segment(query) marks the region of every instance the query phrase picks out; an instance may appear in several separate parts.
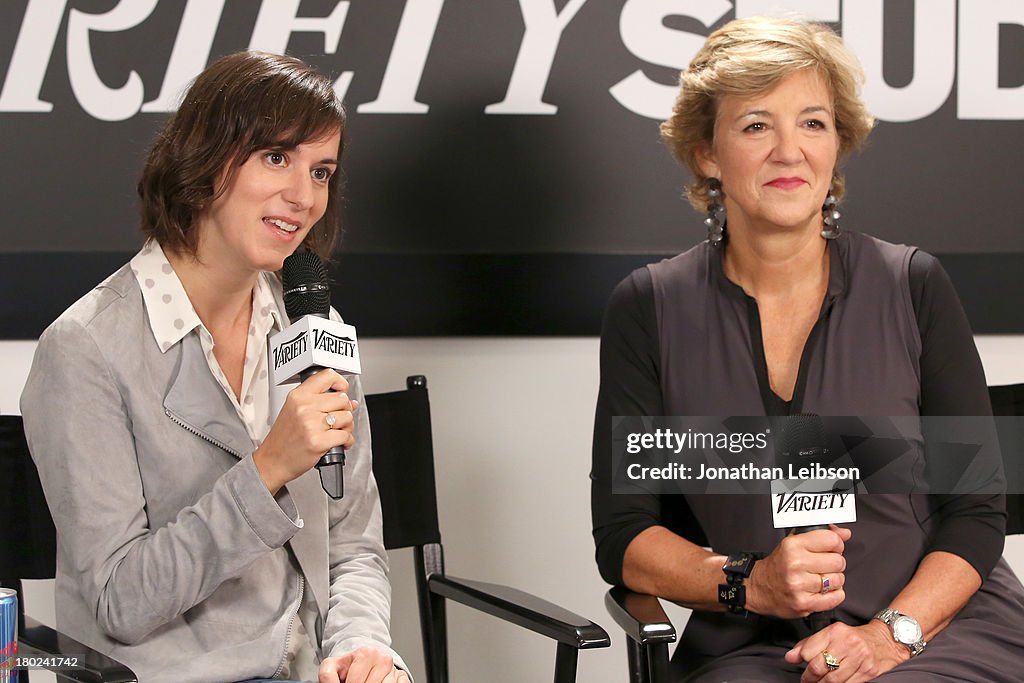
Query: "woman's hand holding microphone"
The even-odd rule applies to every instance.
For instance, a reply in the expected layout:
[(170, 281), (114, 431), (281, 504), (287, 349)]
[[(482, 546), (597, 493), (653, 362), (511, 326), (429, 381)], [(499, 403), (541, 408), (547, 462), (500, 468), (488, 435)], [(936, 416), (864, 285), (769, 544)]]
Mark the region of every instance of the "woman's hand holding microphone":
[(815, 612), (824, 612), (835, 608), (846, 598), (844, 592), (846, 561), (843, 555), (845, 544), (851, 537), (852, 531), (831, 525), (827, 528), (786, 536), (770, 554), (755, 564), (746, 583), (746, 608), (752, 612), (785, 619), (800, 618)]
[(349, 383), (343, 376), (331, 369), (323, 369), (290, 391), (268, 435), (252, 456), (256, 467), (271, 494), (275, 495), (281, 487), (311, 469), (327, 451), (336, 446), (350, 448), (353, 444), (354, 411), (359, 407), (358, 401), (350, 400), (347, 394)]

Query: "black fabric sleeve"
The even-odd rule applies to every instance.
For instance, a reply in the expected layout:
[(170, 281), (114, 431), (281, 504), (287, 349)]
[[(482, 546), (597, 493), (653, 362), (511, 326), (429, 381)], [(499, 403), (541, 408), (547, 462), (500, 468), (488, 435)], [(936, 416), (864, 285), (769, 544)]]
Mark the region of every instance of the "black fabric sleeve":
[[(910, 265), (911, 294), (922, 341), (921, 368), (921, 414), (927, 416), (983, 416), (992, 414), (983, 369), (967, 319), (948, 275), (934, 256), (918, 250), (912, 257)], [(928, 551), (944, 551), (963, 557), (985, 580), (1001, 556), (1005, 539), (1006, 516), (1005, 495), (937, 495), (937, 513), (942, 518)], [(926, 422), (925, 441), (927, 449), (928, 435)]]
[(643, 530), (660, 523), (661, 506), (659, 496), (644, 493), (612, 495), (612, 421), (614, 416), (658, 416), (664, 413), (659, 377), (659, 357), (656, 316), (651, 276), (645, 267), (635, 271), (617, 286), (610, 297), (603, 322), (600, 347), (600, 384), (596, 410), (592, 454), (591, 487), (592, 522), (598, 568), (603, 579), (612, 585), (621, 585), (623, 560), (627, 545)]

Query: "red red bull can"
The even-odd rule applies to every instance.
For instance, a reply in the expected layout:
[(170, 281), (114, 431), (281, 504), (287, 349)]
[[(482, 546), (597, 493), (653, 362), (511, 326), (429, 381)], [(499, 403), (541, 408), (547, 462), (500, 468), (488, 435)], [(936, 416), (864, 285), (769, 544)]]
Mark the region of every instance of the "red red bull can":
[(18, 673), (14, 668), (17, 660), (18, 646), (18, 611), (17, 594), (13, 589), (0, 588), (0, 683), (18, 683)]

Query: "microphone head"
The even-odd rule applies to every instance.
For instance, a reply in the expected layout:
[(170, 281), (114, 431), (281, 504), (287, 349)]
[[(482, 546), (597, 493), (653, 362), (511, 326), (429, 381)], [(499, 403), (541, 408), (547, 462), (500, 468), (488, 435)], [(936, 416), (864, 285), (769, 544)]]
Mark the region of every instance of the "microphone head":
[(826, 452), (824, 424), (820, 416), (813, 414), (799, 414), (791, 416), (786, 420), (782, 430), (779, 447), (780, 459), (784, 462), (797, 462), (801, 460), (818, 459)]
[(283, 291), (286, 313), (292, 322), (308, 314), (328, 318), (330, 310), (330, 292), (326, 268), (320, 258), (315, 253), (304, 251), (297, 251), (285, 259), (282, 270)]

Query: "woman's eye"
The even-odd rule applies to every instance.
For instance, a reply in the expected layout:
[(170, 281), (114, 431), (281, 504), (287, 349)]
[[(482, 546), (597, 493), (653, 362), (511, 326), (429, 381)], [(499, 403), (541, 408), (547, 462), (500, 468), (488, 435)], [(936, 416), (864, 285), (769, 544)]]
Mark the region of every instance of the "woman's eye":
[(756, 132), (761, 132), (766, 130), (766, 124), (762, 122), (754, 122), (746, 127), (745, 131)]
[(805, 125), (810, 128), (820, 130), (825, 130), (827, 127), (823, 121), (815, 119), (806, 121)]
[(276, 166), (281, 165), (285, 162), (285, 155), (280, 152), (269, 152), (265, 154), (265, 157), (269, 163)]
[(332, 173), (330, 169), (324, 168), (315, 168), (312, 172), (314, 178), (319, 181), (324, 182), (328, 181), (331, 177)]

